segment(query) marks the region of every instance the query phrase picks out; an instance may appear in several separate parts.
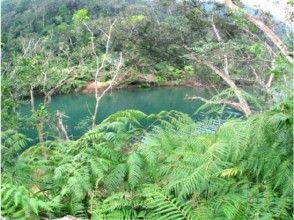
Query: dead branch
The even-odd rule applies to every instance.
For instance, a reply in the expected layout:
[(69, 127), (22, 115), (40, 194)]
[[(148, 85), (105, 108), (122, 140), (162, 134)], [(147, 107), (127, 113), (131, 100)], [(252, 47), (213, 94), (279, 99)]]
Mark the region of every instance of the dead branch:
[[(92, 116), (92, 128), (94, 128), (96, 124), (96, 119), (100, 102), (100, 101), (105, 94), (111, 89), (114, 83), (115, 82), (118, 75), (120, 69), (122, 65), (122, 53), (120, 53), (120, 59), (118, 65), (117, 65), (115, 73), (108, 86), (106, 89), (105, 88), (99, 96), (98, 93), (95, 93), (96, 97), (96, 101), (95, 108), (94, 112)], [(97, 90), (97, 85), (96, 88)]]
[(34, 93), (33, 92), (34, 88), (35, 87), (31, 86), (30, 91), (30, 98), (31, 108), (32, 112), (35, 112), (34, 101)]
[[(246, 12), (244, 12), (244, 15), (246, 19), (252, 23), (263, 32), (268, 39), (272, 42), (287, 59), (288, 61), (292, 63), (293, 62), (293, 58), (289, 55), (288, 49), (287, 47), (281, 39), (265, 24), (260, 20), (254, 16)], [(233, 10), (238, 11), (240, 11), (240, 8), (231, 1), (233, 0), (224, 0), (223, 3), (228, 7)]]
[(57, 118), (57, 124), (56, 126), (60, 137), (66, 139), (64, 140), (69, 140), (69, 138), (67, 132), (63, 123), (63, 117), (69, 117), (63, 114), (65, 113), (63, 113), (58, 110), (57, 110), (56, 114)]
[[(69, 73), (73, 72), (76, 67), (76, 66), (73, 67), (68, 70), (68, 71), (67, 75), (65, 77), (58, 81), (56, 85), (47, 92), (48, 91), (44, 90), (45, 97), (44, 98), (44, 106), (46, 107), (50, 104), (51, 100), (51, 97), (56, 91), (58, 89), (66, 83), (73, 80), (77, 77), (77, 74), (76, 74), (73, 76)], [(44, 85), (46, 84), (45, 77), (46, 75), (46, 81), (47, 79), (47, 75), (45, 72), (44, 81)]]
[(117, 66), (115, 74), (110, 83), (108, 87), (99, 95), (98, 86), (97, 88), (98, 80), (101, 71), (104, 69), (106, 60), (108, 56), (109, 52), (110, 43), (112, 31), (113, 27), (116, 22), (116, 20), (113, 21), (115, 22), (110, 23), (108, 33), (104, 32), (105, 31), (100, 30), (107, 38), (106, 44), (105, 48), (106, 48), (105, 52), (102, 58), (101, 65), (99, 62), (99, 56), (97, 55), (94, 40), (94, 33), (86, 22), (83, 22), (83, 24), (90, 33), (91, 35), (91, 45), (92, 53), (96, 60), (96, 69), (94, 77), (95, 85), (95, 99), (96, 101), (93, 114), (92, 115), (92, 128), (94, 128), (96, 124), (96, 120), (100, 101), (101, 99), (106, 93), (109, 89), (111, 89), (114, 82), (115, 81), (122, 63), (122, 55), (120, 52), (120, 60), (118, 65)]
[[(225, 74), (229, 75), (228, 64), (228, 58), (226, 54), (224, 54), (223, 57), (223, 69)], [(222, 42), (222, 39), (217, 28), (216, 27), (214, 23), (213, 16), (213, 14), (211, 20), (213, 29), (218, 41), (218, 42)]]
[(23, 37), (22, 36), (21, 40), (23, 56), (26, 56), (34, 53), (34, 51), (35, 53), (39, 44), (40, 39), (34, 40), (36, 39), (30, 38), (31, 39), (27, 39)]
[[(239, 103), (237, 105), (231, 103), (231, 106), (235, 106), (238, 110), (242, 109), (241, 110), (246, 116), (247, 117), (252, 113), (248, 103), (247, 102), (243, 96), (240, 90), (236, 85), (234, 81), (230, 78), (229, 74), (224, 73), (210, 62), (204, 59), (199, 58), (194, 56), (193, 53), (191, 53), (189, 57), (190, 59), (195, 61), (206, 66), (210, 69), (211, 69), (213, 73), (217, 75), (224, 80), (226, 84), (230, 87), (238, 99)], [(185, 46), (188, 50), (192, 52), (193, 50), (192, 49)]]
[(196, 96), (192, 96), (190, 97), (185, 97), (186, 100), (200, 100), (206, 103), (214, 105), (226, 105), (238, 110), (242, 112), (244, 112), (243, 107), (239, 102), (235, 102), (226, 100), (209, 100), (202, 97)]
[(98, 98), (99, 100), (100, 101), (102, 97), (106, 94), (107, 90), (108, 92), (110, 88), (111, 89), (116, 80), (120, 69), (122, 65), (122, 53), (120, 53), (120, 57), (119, 62), (116, 68), (115, 73), (107, 88), (100, 94)]
[(257, 73), (255, 69), (255, 67), (254, 69), (251, 65), (250, 67), (252, 69), (252, 73), (253, 73), (256, 79), (256, 80), (261, 87), (262, 87), (264, 91), (267, 91), (265, 92), (269, 94), (272, 92), (270, 91), (272, 80), (273, 80), (273, 76), (274, 76), (272, 72), (269, 78), (267, 83), (265, 83)]
[(269, 53), (275, 57), (277, 56), (277, 55), (272, 48), (267, 42), (263, 40), (257, 35), (253, 33), (249, 30), (248, 29), (243, 27), (242, 30), (250, 35), (265, 45), (265, 46), (269, 52)]
[(274, 79), (274, 75), (272, 72), (266, 84), (266, 88), (270, 88), (272, 83), (273, 77)]

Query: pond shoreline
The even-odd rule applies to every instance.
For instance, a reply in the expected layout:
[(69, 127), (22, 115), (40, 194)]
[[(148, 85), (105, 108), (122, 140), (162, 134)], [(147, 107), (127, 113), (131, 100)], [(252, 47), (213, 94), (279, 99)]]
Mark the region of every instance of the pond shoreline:
[[(173, 81), (161, 83), (151, 82), (147, 82), (130, 81), (128, 82), (124, 81), (121, 83), (115, 83), (111, 86), (111, 90), (131, 89), (132, 88), (155, 88), (174, 87), (203, 88), (208, 88), (213, 86), (211, 85), (204, 84), (196, 80), (187, 79), (189, 80), (177, 81)], [(56, 92), (56, 93), (52, 95), (52, 97), (61, 95), (72, 94), (94, 94), (95, 92), (95, 82), (93, 81), (88, 81), (84, 87), (72, 89), (69, 93)], [(105, 81), (107, 82), (99, 82), (97, 83), (98, 87), (98, 92), (103, 92), (109, 85), (110, 81)], [(34, 93), (34, 97), (37, 98), (44, 97), (43, 93), (39, 91), (35, 91)], [(30, 96), (28, 95), (23, 97), (24, 100), (30, 100)]]
[[(157, 88), (172, 87), (176, 88), (177, 87), (200, 88), (208, 88), (223, 87), (226, 85), (222, 83), (211, 84), (213, 83), (208, 84), (194, 79), (188, 78), (190, 79), (179, 80), (167, 81), (161, 83), (146, 79), (140, 80), (132, 80), (130, 81), (126, 80), (120, 81), (120, 83), (114, 82), (110, 89), (115, 90), (127, 89), (136, 88)], [(87, 81), (85, 85), (79, 88), (73, 89), (67, 93), (57, 92), (51, 96), (55, 96), (69, 94), (95, 94), (95, 81)], [(97, 85), (99, 93), (103, 92), (109, 85), (110, 81), (104, 82), (98, 82)], [(236, 79), (235, 83), (242, 86), (249, 86), (246, 84), (252, 84), (252, 82), (243, 82)], [(43, 93), (39, 91), (35, 91), (34, 95), (36, 98), (45, 97)], [(29, 100), (30, 96), (28, 95), (23, 97), (24, 100)]]
[[(138, 83), (134, 82), (126, 83), (115, 83), (111, 85), (111, 89), (115, 89), (116, 90), (120, 89), (137, 88), (150, 88), (171, 87), (191, 87), (204, 88), (211, 87), (195, 80), (186, 80), (184, 81), (173, 81), (161, 83), (148, 82)], [(95, 93), (96, 89), (95, 85), (95, 81), (88, 81), (86, 85), (76, 92), (82, 92), (80, 93), (88, 94)], [(105, 81), (107, 82), (97, 82), (97, 89), (99, 92), (103, 91), (109, 87), (111, 82), (109, 81)]]

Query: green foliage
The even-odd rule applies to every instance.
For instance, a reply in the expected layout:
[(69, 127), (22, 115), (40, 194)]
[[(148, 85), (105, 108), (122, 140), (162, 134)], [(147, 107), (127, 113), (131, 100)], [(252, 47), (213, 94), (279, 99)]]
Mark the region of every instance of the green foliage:
[[(156, 64), (155, 69), (157, 78), (160, 80), (161, 79), (164, 81), (169, 80), (173, 80), (177, 79), (182, 78), (184, 71), (168, 64), (164, 62), (163, 62)], [(192, 70), (188, 68), (190, 67), (185, 67), (189, 69), (190, 71)]]
[[(3, 128), (8, 129), (19, 127), (20, 118), (15, 111), (21, 99), (29, 97), (32, 86), (35, 94), (43, 95), (45, 91), (52, 89), (70, 72), (70, 79), (55, 90), (55, 94), (81, 90), (87, 82), (93, 80), (93, 74), (95, 70), (95, 59), (91, 59), (92, 55), (90, 34), (81, 23), (86, 22), (92, 30), (97, 54), (103, 58), (105, 51), (105, 37), (109, 27), (109, 21), (117, 21), (112, 31), (109, 50), (110, 54), (122, 51), (124, 59), (124, 65), (131, 71), (119, 78), (122, 85), (135, 84), (140, 75), (146, 73), (155, 75), (153, 82), (143, 85), (159, 84), (171, 81), (178, 83), (191, 79), (199, 81), (204, 84), (221, 84), (222, 80), (210, 73), (208, 69), (198, 64), (187, 56), (188, 48), (192, 48), (194, 53), (202, 59), (208, 60), (218, 67), (222, 66), (222, 57), (225, 53), (229, 59), (229, 71), (232, 76), (250, 81), (256, 80), (245, 60), (254, 57), (250, 63), (255, 68), (262, 79), (268, 79), (269, 65), (264, 60), (271, 62), (272, 58), (263, 44), (256, 42), (256, 38), (263, 39), (263, 34), (253, 30), (254, 25), (248, 23), (242, 14), (230, 13), (226, 8), (213, 5), (213, 11), (206, 9), (206, 3), (201, 3), (177, 1), (155, 1), (151, 3), (139, 0), (122, 2), (116, 0), (106, 1), (63, 1), (55, 0), (34, 2), (21, 0), (15, 1), (3, 0), (3, 7), (2, 43), (3, 51), (2, 73), (3, 100)], [(277, 60), (271, 71), (277, 75), (281, 75), (286, 69)], [(212, 27), (211, 20), (212, 16), (223, 42), (218, 42)], [(99, 76), (100, 81), (108, 80), (111, 74), (101, 72)], [(105, 69), (109, 70), (109, 64), (114, 63), (114, 59), (110, 55)], [(44, 86), (44, 73), (47, 73), (47, 81)], [(244, 32), (244, 28), (248, 29), (254, 33)], [(260, 89), (253, 87), (254, 91)]]
[(256, 26), (246, 19), (244, 15), (245, 14), (244, 10), (237, 10), (239, 11), (233, 10), (229, 10), (228, 12), (228, 16), (232, 18), (233, 22), (235, 22), (236, 23), (238, 27), (245, 28), (250, 30), (254, 33), (255, 32), (257, 32), (258, 28), (257, 30)]
[[(230, 88), (224, 90), (218, 94), (214, 96), (209, 100), (211, 102), (208, 102), (204, 103), (200, 108), (199, 107), (195, 113), (198, 113), (203, 111), (212, 112), (216, 112), (220, 114), (222, 114), (226, 106), (226, 104), (213, 104), (216, 102), (224, 100), (229, 100), (235, 102), (233, 101), (238, 101), (236, 96), (232, 89)], [(250, 94), (243, 90), (240, 90), (240, 92), (244, 98), (248, 101), (254, 109), (259, 110), (263, 109), (262, 105), (261, 104), (262, 100), (261, 100), (257, 97), (251, 94)]]
[(274, 75), (278, 77), (278, 76), (287, 75), (291, 73), (292, 73), (293, 68), (293, 64), (292, 64), (287, 60), (283, 57), (281, 56), (279, 56), (274, 60), (271, 71)]
[(22, 150), (24, 150), (27, 144), (27, 140), (26, 136), (13, 130), (6, 130), (1, 133), (1, 157), (6, 159), (1, 161), (1, 166), (3, 166), (3, 163), (7, 162), (11, 162), (15, 156), (16, 157), (19, 153), (20, 154)]
[(55, 206), (58, 205), (58, 201), (53, 200), (49, 201), (45, 195), (37, 195), (37, 193), (34, 194), (27, 189), (23, 186), (17, 186), (9, 184), (4, 182), (1, 188), (1, 207), (2, 215), (8, 217), (8, 219), (36, 219), (40, 217), (39, 215), (45, 214), (45, 212), (47, 216), (50, 216)]
[(76, 11), (73, 16), (73, 20), (76, 22), (84, 22), (89, 20), (90, 18), (88, 12), (88, 10), (86, 9), (79, 9), (81, 10)]
[(264, 52), (263, 49), (262, 45), (259, 43), (255, 43), (253, 44), (249, 47), (249, 51), (253, 53), (257, 58), (261, 58)]
[(149, 211), (146, 217), (152, 219), (167, 219), (171, 220), (176, 219), (195, 219), (195, 212), (194, 214), (192, 208), (189, 204), (181, 202), (174, 198), (162, 189), (158, 187), (152, 185), (144, 188), (143, 191), (144, 195), (146, 198), (145, 204), (147, 209), (149, 209)]
[(194, 74), (194, 67), (191, 65), (186, 65), (185, 67), (184, 65), (184, 70), (190, 75)]
[(145, 19), (145, 16), (143, 15), (134, 15), (129, 19), (128, 23), (131, 25), (133, 25)]
[(21, 119), (16, 111), (17, 106), (20, 104), (19, 102), (9, 95), (9, 84), (4, 82), (3, 78), (2, 80), (1, 93), (1, 119), (1, 129), (6, 129), (6, 130), (10, 129), (14, 129), (18, 128), (21, 121)]
[[(263, 35), (239, 13), (231, 12), (221, 7), (215, 7), (213, 12), (207, 10), (204, 4), (191, 1), (132, 1), (128, 4), (123, 1), (9, 1), (3, 2), (2, 43), (3, 54), (2, 77), (2, 115), (1, 176), (2, 180), (1, 203), (2, 215), (8, 219), (54, 219), (68, 214), (87, 219), (291, 219), (292, 212), (293, 126), (293, 96), (285, 97), (287, 93), (280, 89), (292, 73), (293, 66), (282, 56), (276, 57), (271, 68), (266, 61), (273, 59), (264, 46), (256, 41), (256, 37), (263, 40)], [(143, 73), (153, 74), (159, 82), (182, 80), (195, 74), (196, 79), (206, 83), (221, 84), (218, 76), (211, 76), (209, 68), (194, 63), (200, 60), (207, 60), (222, 71), (224, 55), (229, 59), (230, 77), (255, 80), (248, 65), (255, 68), (262, 79), (267, 79), (270, 71), (279, 80), (275, 86), (274, 109), (257, 113), (245, 120), (239, 119), (229, 120), (216, 130), (207, 132), (203, 122), (195, 122), (185, 114), (174, 111), (148, 115), (136, 110), (117, 112), (75, 141), (50, 141), (27, 148), (27, 138), (13, 129), (20, 128), (21, 119), (16, 110), (24, 97), (29, 97), (31, 88), (37, 94), (43, 94), (53, 89), (55, 93), (66, 93), (84, 86), (86, 82), (92, 80), (96, 67), (92, 54), (90, 36), (78, 23), (85, 23), (92, 28), (97, 55), (105, 56), (104, 32), (108, 32), (109, 20), (117, 19), (110, 44), (109, 52), (123, 51), (125, 65), (131, 69), (130, 80)], [(47, 109), (41, 104), (31, 117), (36, 123), (49, 118)], [(232, 89), (226, 89), (212, 98), (212, 102), (226, 99), (237, 101)], [(262, 109), (257, 98), (240, 89), (242, 96), (258, 109)], [(216, 38), (211, 22), (212, 15), (222, 41)], [(55, 86), (67, 76), (72, 78), (55, 91)], [(114, 60), (110, 55), (106, 59), (106, 70)], [(105, 74), (98, 80), (107, 80), (109, 75)], [(206, 110), (206, 104), (199, 110)]]
[[(271, 218), (276, 219), (291, 219), (292, 195), (292, 146), (293, 142), (292, 131), (292, 108), (282, 107), (254, 115), (246, 120), (231, 120), (223, 124), (215, 133), (201, 131), (203, 124), (193, 122), (187, 115), (175, 111), (149, 115), (133, 110), (119, 112), (106, 119), (93, 130), (89, 131), (77, 141), (50, 142), (27, 149), (15, 160), (23, 163), (28, 168), (22, 169), (28, 180), (23, 179), (16, 187), (11, 187), (16, 178), (11, 178), (11, 169), (4, 170), (5, 188), (2, 195), (4, 216), (12, 216), (12, 212), (18, 214), (17, 219), (39, 216), (62, 216), (68, 214), (83, 218), (100, 219), (241, 219)], [(5, 138), (5, 143), (18, 143)], [(20, 139), (16, 136), (10, 135), (10, 139)]]

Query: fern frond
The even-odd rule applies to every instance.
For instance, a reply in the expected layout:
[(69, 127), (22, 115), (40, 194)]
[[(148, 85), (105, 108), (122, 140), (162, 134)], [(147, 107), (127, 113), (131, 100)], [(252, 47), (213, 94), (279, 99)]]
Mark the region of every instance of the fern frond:
[(116, 165), (114, 169), (110, 171), (110, 173), (105, 177), (104, 182), (106, 188), (110, 191), (115, 191), (121, 188), (124, 181), (124, 179), (127, 174), (127, 164), (123, 163)]
[(143, 189), (143, 192), (146, 197), (145, 204), (148, 209), (149, 209), (147, 216), (147, 218), (156, 219), (165, 219), (170, 220), (177, 219), (195, 219), (195, 216), (193, 212), (191, 207), (187, 204), (184, 205), (175, 198), (172, 197), (167, 194), (161, 189), (159, 187), (153, 186), (148, 186)]
[(138, 186), (141, 181), (142, 183), (144, 161), (143, 161), (142, 157), (138, 153), (134, 152), (129, 157), (127, 161), (128, 171), (128, 182), (131, 188), (132, 189), (137, 186)]

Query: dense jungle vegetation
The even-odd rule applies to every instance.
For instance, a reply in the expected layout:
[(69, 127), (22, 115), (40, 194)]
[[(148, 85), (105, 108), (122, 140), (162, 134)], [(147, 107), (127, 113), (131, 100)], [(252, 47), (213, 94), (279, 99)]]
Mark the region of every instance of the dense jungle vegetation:
[[(68, 216), (72, 219), (157, 219), (175, 220), (182, 219), (292, 219), (293, 209), (293, 32), (286, 21), (277, 21), (272, 15), (259, 10), (248, 9), (241, 1), (224, 0), (223, 4), (212, 1), (176, 0), (87, 0), (2, 0), (1, 71), (1, 219), (55, 219)], [(189, 115), (176, 111), (163, 111), (148, 115), (143, 112), (131, 109), (115, 113), (101, 122), (97, 123), (101, 98), (110, 90), (134, 87), (174, 86), (179, 85), (209, 87), (214, 95), (209, 99), (200, 96), (186, 97), (188, 101), (201, 100), (204, 106), (194, 111), (207, 113), (207, 120), (195, 121)], [(62, 119), (66, 116), (61, 111), (54, 114), (48, 110), (54, 96), (70, 93), (88, 92), (91, 84), (96, 106), (89, 106), (89, 117), (84, 122), (88, 132), (76, 140), (71, 139)], [(209, 127), (221, 115), (225, 108), (232, 108), (242, 113), (242, 117), (228, 119), (214, 130)], [(20, 131), (27, 127), (35, 127), (38, 133), (38, 144), (31, 146), (29, 138)], [(28, 118), (20, 114), (19, 109), (22, 105), (31, 105), (31, 113)], [(54, 140), (48, 138), (50, 126), (55, 128)], [(35, 104), (36, 96), (43, 100), (39, 106)]]

